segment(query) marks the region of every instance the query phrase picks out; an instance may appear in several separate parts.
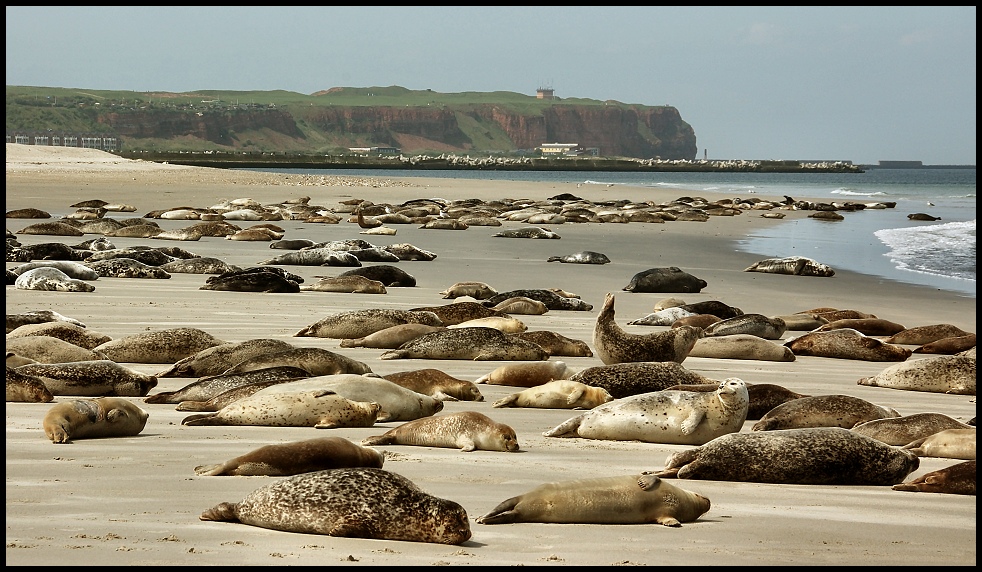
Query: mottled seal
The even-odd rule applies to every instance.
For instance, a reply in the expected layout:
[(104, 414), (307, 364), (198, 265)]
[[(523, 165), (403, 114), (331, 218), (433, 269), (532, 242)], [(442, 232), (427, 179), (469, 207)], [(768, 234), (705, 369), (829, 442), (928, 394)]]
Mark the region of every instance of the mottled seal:
[(395, 349), (407, 342), (428, 333), (447, 330), (447, 327), (416, 323), (407, 323), (388, 327), (363, 337), (342, 339), (339, 346), (344, 348), (355, 347), (391, 349)]
[(15, 288), (21, 290), (53, 291), (66, 292), (95, 292), (95, 286), (86, 281), (72, 278), (62, 271), (54, 267), (43, 266), (26, 271), (18, 276), (13, 284)]
[(370, 279), (363, 276), (351, 275), (352, 276), (328, 277), (321, 278), (316, 282), (306, 284), (300, 287), (300, 291), (336, 292), (347, 293), (380, 294), (386, 294), (387, 291), (384, 285), (379, 281)]
[[(746, 383), (750, 402), (747, 414), (747, 420), (758, 420), (773, 408), (784, 403), (797, 399), (810, 396), (792, 391), (779, 385), (771, 384), (756, 384)], [(697, 384), (681, 384), (664, 388), (668, 390), (676, 390), (714, 392), (718, 389), (718, 383), (701, 383)]]
[(479, 384), (484, 383), (492, 385), (503, 385), (521, 387), (534, 387), (558, 379), (566, 379), (574, 373), (565, 362), (556, 360), (543, 361), (526, 363), (506, 364), (498, 367), (477, 379), (475, 383)]
[(510, 314), (533, 315), (541, 315), (546, 313), (549, 309), (544, 302), (524, 297), (513, 297), (498, 303), (491, 309)]
[(50, 402), (55, 398), (47, 388), (42, 379), (35, 376), (18, 372), (15, 368), (8, 365), (6, 368), (6, 402), (44, 403)]
[(854, 319), (839, 319), (820, 326), (814, 331), (826, 331), (845, 328), (849, 328), (854, 329), (868, 336), (891, 336), (900, 332), (906, 328), (902, 325), (888, 320), (877, 318), (856, 318)]
[(78, 262), (61, 260), (42, 260), (38, 261), (33, 261), (22, 264), (12, 269), (12, 271), (19, 276), (30, 270), (43, 267), (51, 267), (56, 268), (61, 271), (69, 277), (78, 280), (83, 280), (90, 281), (99, 279), (99, 274), (84, 264)]
[(130, 258), (121, 258), (123, 257), (90, 262), (86, 264), (92, 269), (96, 271), (100, 277), (139, 279), (167, 279), (171, 278), (171, 274), (157, 266), (150, 265)]
[(674, 486), (648, 471), (637, 475), (593, 478), (564, 481), (543, 484), (523, 494), (506, 500), (475, 521), (479, 524), (501, 524), (523, 522), (605, 524), (646, 524), (653, 523), (679, 528), (683, 522), (692, 522), (710, 510), (711, 502), (707, 497)]
[(956, 336), (944, 338), (923, 345), (913, 350), (913, 353), (922, 354), (933, 354), (954, 355), (973, 348), (977, 345), (976, 337), (975, 333), (962, 336)]
[(301, 368), (292, 366), (276, 366), (242, 373), (220, 374), (203, 377), (175, 391), (161, 392), (144, 398), (144, 403), (165, 403), (174, 404), (189, 401), (207, 401), (220, 394), (242, 386), (254, 384), (260, 382), (270, 382), (281, 383), (311, 377), (310, 373)]
[(550, 357), (539, 345), (513, 337), (497, 329), (484, 327), (466, 327), (433, 332), (408, 341), (399, 348), (382, 353), (379, 359), (462, 359), (479, 361), (494, 360), (508, 360), (527, 361), (546, 360)]
[(937, 341), (946, 338), (960, 336), (965, 336), (971, 333), (951, 324), (935, 324), (908, 328), (891, 336), (885, 340), (887, 343), (909, 345), (922, 345)]
[(378, 403), (352, 401), (330, 390), (322, 390), (247, 397), (229, 404), (217, 412), (191, 415), (182, 420), (182, 425), (195, 426), (256, 426), (329, 428), (350, 427), (371, 427), (375, 422), (381, 407)]
[(6, 350), (22, 357), (30, 359), (40, 363), (62, 363), (103, 359), (107, 359), (105, 355), (101, 352), (84, 348), (56, 337), (44, 335), (28, 336), (6, 339)]
[(515, 337), (538, 344), (551, 356), (564, 357), (593, 357), (593, 351), (585, 341), (576, 339), (569, 338), (556, 332), (547, 330), (527, 330), (523, 332), (512, 334)]
[(432, 326), (444, 326), (442, 320), (432, 312), (377, 308), (357, 310), (349, 310), (329, 315), (299, 330), (294, 336), (299, 337), (314, 337), (348, 339), (361, 338), (394, 325), (413, 323), (425, 324)]
[(776, 340), (781, 338), (786, 330), (786, 325), (782, 318), (772, 318), (759, 314), (750, 313), (722, 320), (704, 328), (704, 336), (724, 336), (736, 334), (748, 334), (769, 340)]
[(630, 325), (661, 326), (669, 326), (681, 319), (695, 316), (696, 314), (681, 307), (672, 307), (655, 311), (639, 318), (632, 320), (626, 324)]
[(381, 282), (387, 287), (416, 287), (416, 278), (407, 272), (395, 266), (383, 264), (375, 265), (362, 267), (343, 272), (338, 276), (359, 275)]
[(209, 277), (204, 285), (200, 286), (199, 290), (242, 292), (269, 293), (296, 293), (301, 291), (300, 283), (275, 273), (258, 271), (250, 272), (231, 272)]
[(14, 314), (6, 314), (6, 333), (10, 333), (13, 330), (22, 325), (58, 321), (62, 321), (71, 323), (80, 327), (87, 327), (84, 323), (74, 318), (68, 317), (52, 310), (37, 310)]
[(490, 317), (508, 317), (508, 315), (504, 312), (490, 308), (476, 301), (463, 300), (459, 300), (453, 303), (436, 306), (415, 307), (410, 309), (410, 311), (419, 312), (431, 312), (437, 315), (444, 326), (449, 326), (459, 324), (471, 320)]
[(446, 327), (450, 329), (472, 328), (476, 328), (480, 327), (496, 329), (507, 334), (513, 334), (523, 332), (527, 330), (527, 326), (519, 319), (508, 316), (488, 316), (490, 317), (478, 318), (464, 321), (457, 324), (452, 324)]
[(771, 316), (784, 320), (786, 327), (786, 331), (811, 331), (828, 323), (829, 319), (813, 314), (792, 314), (786, 315)]
[(558, 379), (523, 390), (491, 403), (493, 408), (509, 407), (532, 408), (574, 409), (590, 409), (610, 401), (614, 398), (605, 389), (586, 385), (582, 383), (563, 379)]
[(593, 344), (597, 356), (607, 365), (626, 362), (658, 362), (673, 361), (677, 363), (683, 362), (697, 340), (702, 336), (703, 329), (690, 326), (686, 326), (666, 331), (642, 335), (632, 334), (623, 330), (615, 321), (614, 302), (614, 294), (608, 293), (597, 317), (593, 335)]
[(847, 328), (820, 332), (811, 332), (787, 341), (784, 345), (792, 350), (796, 356), (811, 356), (831, 358), (860, 360), (877, 362), (884, 361), (895, 361), (902, 362), (911, 356), (911, 350), (895, 344), (885, 342), (871, 336), (867, 336), (856, 330)]
[(963, 356), (938, 355), (891, 365), (874, 376), (861, 378), (857, 381), (858, 385), (881, 387), (903, 390), (966, 395), (976, 395), (976, 358)]
[(910, 481), (894, 485), (891, 489), (901, 491), (937, 493), (971, 495), (976, 496), (976, 461), (972, 460), (959, 463), (936, 471), (932, 471)]
[(552, 256), (547, 259), (547, 262), (555, 262), (581, 264), (590, 264), (601, 265), (611, 263), (609, 257), (602, 253), (591, 251), (581, 251), (576, 253), (560, 256)]
[(492, 237), (518, 238), (537, 239), (559, 239), (562, 237), (553, 231), (539, 227), (529, 226), (515, 229), (509, 229), (501, 231), (492, 235)]
[(484, 397), (474, 382), (457, 378), (437, 369), (430, 368), (398, 372), (381, 376), (408, 389), (446, 401), (484, 401)]
[(225, 502), (201, 513), (200, 520), (236, 522), (281, 531), (342, 537), (425, 542), (454, 545), (463, 543), (472, 536), (466, 511), (457, 503), (430, 495), (403, 476), (379, 468), (355, 467), (299, 474), (264, 486), (248, 495), (239, 503)]
[(738, 378), (728, 378), (720, 382), (716, 393), (667, 390), (646, 393), (622, 398), (596, 407), (543, 433), (547, 437), (578, 437), (592, 439), (627, 441), (632, 440), (656, 443), (701, 445), (717, 437), (740, 430), (745, 421), (749, 405), (749, 396), (745, 382)]
[(793, 362), (796, 358), (791, 349), (773, 341), (747, 333), (737, 333), (726, 335), (719, 335), (698, 339), (689, 353), (688, 357), (696, 357), (722, 359), (740, 359), (781, 362)]
[(832, 277), (835, 273), (834, 269), (827, 265), (805, 257), (794, 256), (790, 257), (766, 259), (756, 262), (743, 271), (748, 272), (756, 272), (803, 276)]
[(899, 413), (892, 408), (880, 406), (860, 398), (847, 395), (834, 394), (805, 397), (787, 402), (775, 407), (768, 412), (752, 427), (752, 431), (768, 431), (788, 429), (818, 427), (839, 427), (850, 429), (859, 423), (879, 419), (900, 417)]
[(40, 378), (53, 395), (84, 396), (102, 396), (145, 397), (151, 389), (157, 385), (157, 378), (137, 371), (111, 360), (87, 360), (64, 363), (38, 363), (21, 366), (16, 369), (20, 373)]
[(304, 473), (341, 468), (360, 467), (382, 468), (384, 461), (383, 455), (376, 450), (358, 445), (345, 438), (332, 436), (263, 446), (217, 465), (205, 465), (194, 467), (194, 473), (200, 476), (289, 476)]
[(380, 247), (388, 252), (395, 255), (399, 260), (408, 261), (431, 261), (437, 258), (437, 254), (433, 252), (420, 248), (408, 243), (398, 243)]
[(590, 367), (570, 375), (569, 379), (605, 389), (616, 399), (644, 393), (663, 390), (674, 385), (711, 383), (716, 387), (720, 382), (687, 369), (677, 362), (668, 361), (664, 362), (632, 362)]
[(664, 268), (652, 268), (635, 274), (622, 290), (637, 293), (697, 293), (708, 286), (706, 281), (698, 278), (676, 267), (668, 267)]
[(976, 460), (976, 427), (946, 429), (907, 444), (902, 448), (914, 453), (919, 457), (934, 457), (970, 460)]
[(208, 348), (227, 343), (199, 328), (189, 327), (178, 327), (129, 335), (100, 344), (93, 350), (102, 353), (109, 359), (119, 362), (161, 364), (172, 364)]
[(42, 423), (45, 434), (54, 444), (67, 443), (74, 439), (132, 436), (139, 434), (144, 428), (149, 416), (147, 412), (128, 400), (114, 397), (103, 397), (95, 399), (80, 399), (59, 403), (52, 407), (43, 418)]
[(361, 261), (350, 252), (328, 248), (311, 247), (289, 252), (261, 261), (259, 265), (289, 265), (312, 266), (353, 267), (361, 267)]
[(312, 376), (340, 374), (344, 373), (361, 374), (372, 373), (370, 366), (363, 362), (326, 349), (311, 347), (302, 347), (267, 353), (241, 361), (224, 372), (226, 374), (247, 372), (277, 366), (294, 366), (307, 371)]
[(941, 413), (926, 412), (906, 416), (880, 419), (867, 421), (854, 426), (850, 430), (876, 439), (890, 445), (903, 446), (941, 431), (949, 429), (975, 429), (973, 427)]
[(713, 315), (723, 320), (743, 315), (744, 313), (740, 308), (732, 306), (717, 300), (709, 300), (688, 304), (681, 304), (681, 308), (695, 314), (706, 314)]
[(293, 345), (287, 342), (270, 338), (259, 338), (238, 342), (230, 342), (206, 348), (192, 355), (178, 361), (170, 368), (157, 374), (158, 377), (202, 377), (219, 375), (240, 362), (260, 355), (292, 349)]
[(466, 452), (477, 450), (512, 452), (519, 451), (520, 447), (514, 429), (505, 424), (496, 422), (484, 414), (474, 411), (463, 411), (422, 418), (404, 423), (380, 435), (366, 438), (360, 443), (365, 446), (382, 445), (402, 445), (456, 448)]
[(544, 303), (549, 310), (591, 311), (594, 306), (577, 297), (564, 295), (563, 291), (556, 289), (519, 289), (500, 293), (485, 299), (482, 303), (488, 307), (492, 307), (506, 300), (517, 297), (529, 298)]
[(112, 341), (110, 336), (66, 322), (47, 322), (38, 324), (26, 324), (15, 329), (7, 334), (7, 339), (31, 336), (51, 336), (90, 350), (105, 342)]
[(490, 298), (498, 293), (494, 288), (483, 282), (469, 281), (471, 282), (458, 282), (438, 293), (445, 299), (451, 299), (464, 296), (469, 296), (479, 300)]
[(698, 479), (766, 483), (832, 485), (891, 485), (899, 483), (919, 467), (919, 459), (916, 454), (849, 431), (840, 427), (819, 427), (773, 431), (732, 433), (716, 438), (701, 446), (672, 454), (667, 460), (665, 469), (655, 474), (663, 478)]

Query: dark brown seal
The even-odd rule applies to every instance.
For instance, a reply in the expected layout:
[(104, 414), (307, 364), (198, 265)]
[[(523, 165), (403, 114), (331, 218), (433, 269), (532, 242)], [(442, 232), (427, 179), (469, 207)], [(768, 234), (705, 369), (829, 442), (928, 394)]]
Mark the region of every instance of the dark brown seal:
[(910, 481), (894, 485), (892, 490), (916, 492), (945, 493), (976, 496), (976, 460), (962, 462), (936, 471), (927, 473)]
[(198, 476), (286, 476), (331, 469), (355, 467), (368, 467), (381, 468), (384, 462), (383, 455), (378, 451), (359, 445), (341, 437), (332, 436), (263, 446), (220, 464), (196, 466), (194, 470)]

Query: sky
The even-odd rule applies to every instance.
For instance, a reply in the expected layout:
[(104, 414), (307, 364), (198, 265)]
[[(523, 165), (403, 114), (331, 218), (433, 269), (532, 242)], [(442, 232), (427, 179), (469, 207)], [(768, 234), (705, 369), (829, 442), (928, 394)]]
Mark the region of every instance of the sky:
[(552, 87), (557, 97), (611, 100), (634, 104), (674, 106), (697, 135), (697, 158), (760, 160), (846, 160), (868, 165), (883, 160), (919, 160), (926, 164), (976, 164), (976, 7), (716, 7), (536, 6), (144, 7), (6, 6), (6, 85), (166, 92), (284, 90), (308, 94), (334, 87), (395, 86), (446, 93), (504, 91), (534, 95), (539, 87)]

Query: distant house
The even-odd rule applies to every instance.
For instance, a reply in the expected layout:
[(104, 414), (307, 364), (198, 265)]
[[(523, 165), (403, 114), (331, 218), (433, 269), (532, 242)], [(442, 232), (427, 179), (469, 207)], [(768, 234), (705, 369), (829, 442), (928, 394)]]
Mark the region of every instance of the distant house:
[(349, 148), (349, 152), (357, 154), (362, 154), (366, 155), (370, 154), (385, 155), (395, 155), (401, 152), (399, 148), (391, 147), (384, 147), (377, 146), (373, 147), (353, 147)]
[(13, 143), (29, 145), (56, 146), (92, 148), (110, 152), (120, 151), (121, 143), (119, 138), (113, 135), (70, 132), (61, 132), (52, 130), (44, 131), (30, 131), (8, 130), (6, 134), (6, 143)]
[(543, 143), (537, 148), (541, 153), (543, 155), (549, 155), (576, 156), (584, 151), (583, 147), (576, 143)]
[(554, 90), (551, 88), (547, 88), (539, 87), (536, 94), (537, 99), (555, 99)]

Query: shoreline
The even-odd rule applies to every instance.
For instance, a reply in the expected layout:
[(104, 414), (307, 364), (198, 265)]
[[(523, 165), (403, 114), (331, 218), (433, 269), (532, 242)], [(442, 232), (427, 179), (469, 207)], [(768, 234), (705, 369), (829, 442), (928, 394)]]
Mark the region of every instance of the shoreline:
[[(263, 445), (332, 435), (358, 442), (397, 425), (342, 429), (183, 426), (174, 405), (137, 403), (151, 414), (146, 429), (136, 437), (82, 440), (56, 446), (44, 437), (40, 420), (52, 404), (8, 403), (6, 409), (7, 564), (50, 565), (81, 558), (94, 565), (358, 565), (775, 565), (975, 565), (975, 497), (894, 491), (885, 486), (821, 486), (671, 479), (671, 484), (709, 497), (711, 510), (678, 530), (657, 525), (476, 524), (474, 520), (506, 499), (546, 482), (661, 470), (668, 455), (691, 447), (653, 443), (547, 438), (541, 434), (578, 413), (559, 409), (491, 408), (491, 403), (520, 389), (481, 383), (484, 402), (447, 402), (442, 413), (476, 410), (516, 429), (522, 451), (509, 453), (403, 446), (378, 447), (392, 454), (382, 468), (405, 476), (431, 494), (459, 502), (468, 512), (473, 537), (459, 546), (287, 533), (238, 524), (199, 521), (200, 513), (222, 501), (234, 502), (278, 477), (198, 477), (192, 467), (228, 459)], [(633, 334), (658, 331), (666, 327), (625, 326), (665, 297), (682, 297), (687, 303), (717, 299), (751, 314), (782, 315), (822, 306), (862, 310), (910, 327), (944, 322), (975, 332), (975, 299), (843, 271), (828, 279), (743, 272), (759, 256), (735, 250), (736, 239), (779, 222), (746, 213), (702, 222), (572, 224), (552, 225), (561, 241), (491, 238), (501, 227), (446, 231), (399, 224), (396, 236), (362, 236), (357, 225), (275, 221), (289, 237), (322, 240), (364, 238), (373, 244), (408, 243), (439, 254), (434, 261), (396, 263), (417, 278), (417, 287), (391, 289), (384, 295), (307, 292), (284, 294), (200, 291), (203, 275), (177, 274), (166, 280), (99, 278), (91, 294), (6, 290), (8, 314), (50, 308), (114, 339), (151, 330), (192, 325), (228, 342), (270, 337), (300, 346), (324, 348), (364, 362), (380, 375), (432, 367), (471, 382), (505, 363), (456, 360), (381, 360), (377, 348), (340, 348), (338, 339), (294, 337), (295, 332), (329, 314), (357, 308), (412, 308), (447, 304), (438, 292), (459, 281), (484, 281), (499, 290), (557, 287), (578, 294), (596, 309), (520, 317), (531, 330), (552, 330), (591, 343), (598, 308), (607, 292), (616, 293), (616, 321)], [(353, 197), (396, 204), (420, 197), (542, 199), (568, 191), (595, 201), (610, 199), (674, 200), (680, 190), (577, 189), (575, 184), (439, 179), (322, 178), (98, 160), (95, 154), (59, 162), (41, 159), (19, 169), (8, 146), (7, 209), (33, 207), (48, 210), (55, 217), (74, 211), (69, 205), (92, 198), (135, 205), (136, 213), (110, 213), (118, 219), (182, 205), (205, 207), (224, 199), (250, 197), (264, 204), (310, 195), (312, 204), (333, 205)], [(716, 380), (735, 376), (751, 383), (773, 383), (809, 395), (848, 394), (909, 414), (935, 410), (965, 422), (975, 416), (975, 397), (858, 386), (855, 380), (880, 372), (888, 363), (800, 356), (793, 363), (687, 357), (683, 367)], [(206, 237), (185, 242), (111, 238), (117, 246), (175, 246), (244, 267), (279, 254), (266, 244)], [(675, 265), (709, 282), (699, 294), (633, 294), (620, 290), (637, 271)], [(613, 262), (602, 266), (544, 262), (548, 257), (584, 250), (604, 252)], [(956, 463), (951, 459), (925, 457), (907, 480)], [(286, 266), (309, 281), (345, 268)], [(92, 238), (16, 234), (25, 243), (57, 241), (73, 244)], [(194, 378), (160, 378), (150, 394), (181, 389)], [(563, 357), (569, 367), (580, 369), (603, 364), (597, 357)], [(167, 364), (125, 364), (148, 375), (167, 370)], [(166, 229), (182, 228), (195, 221), (157, 220)], [(11, 232), (38, 221), (7, 219)]]

